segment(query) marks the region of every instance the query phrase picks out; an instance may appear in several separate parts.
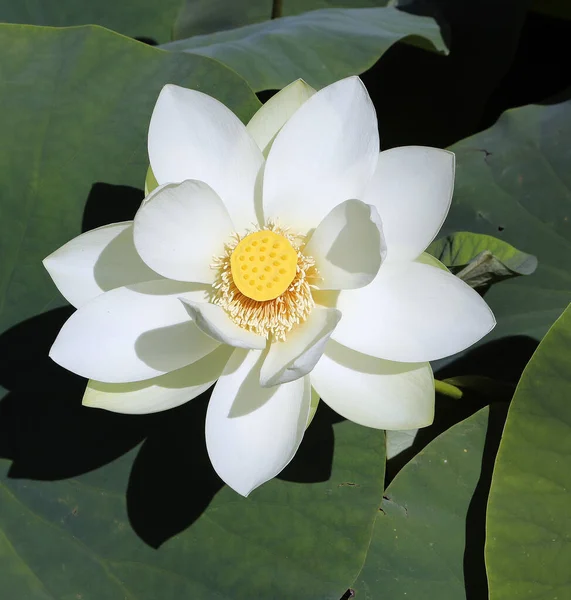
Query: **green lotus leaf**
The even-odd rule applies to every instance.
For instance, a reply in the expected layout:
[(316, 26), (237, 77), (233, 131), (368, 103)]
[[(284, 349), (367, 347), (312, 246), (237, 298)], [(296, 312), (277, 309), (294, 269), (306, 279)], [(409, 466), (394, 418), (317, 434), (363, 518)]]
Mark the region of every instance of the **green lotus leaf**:
[(571, 597), (571, 581), (568, 574), (571, 561), (571, 506), (569, 499), (571, 476), (569, 461), (571, 454), (571, 372), (569, 368), (571, 356), (571, 308), (567, 308), (542, 341), (524, 371), (511, 404), (494, 471), (487, 512), (486, 560), (491, 600), (533, 600)]
[(316, 88), (320, 88), (346, 76), (362, 73), (370, 67), (395, 43), (406, 38), (414, 38), (417, 44), (443, 52), (447, 51), (438, 26), (432, 18), (413, 15), (390, 7), (354, 9), (324, 9), (205, 35), (200, 35), (162, 45), (164, 49), (208, 56), (228, 65), (243, 77), (255, 91), (270, 89), (279, 89), (300, 77)]
[(387, 5), (390, 0), (282, 0), (278, 2), (266, 0), (185, 0), (174, 27), (174, 39), (183, 39), (198, 35), (211, 33), (269, 20), (272, 16), (275, 3), (283, 16), (290, 16), (314, 10), (326, 8), (349, 8), (378, 7)]
[(76, 0), (0, 0), (0, 12), (2, 22), (45, 26), (64, 27), (84, 25), (100, 25), (128, 36), (147, 39), (159, 44), (171, 40), (173, 25), (181, 9), (183, 0), (122, 0), (118, 2), (114, 0), (98, 0), (94, 2), (83, 2)]
[(356, 596), (365, 600), (376, 600), (380, 598), (417, 598), (420, 593), (425, 600), (462, 600), (466, 598), (463, 566), (466, 538), (466, 519), (480, 476), (489, 415), (487, 407), (453, 427), (434, 440), (414, 457), (397, 475), (385, 491), (384, 498), (376, 519), (367, 559), (352, 588), (356, 591)]

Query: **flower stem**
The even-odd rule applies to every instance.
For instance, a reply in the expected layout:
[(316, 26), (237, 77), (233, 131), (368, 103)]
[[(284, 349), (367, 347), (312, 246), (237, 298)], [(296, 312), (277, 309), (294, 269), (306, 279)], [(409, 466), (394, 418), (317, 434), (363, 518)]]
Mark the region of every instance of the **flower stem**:
[(281, 18), (283, 11), (283, 5), (282, 0), (273, 0), (271, 19)]
[(463, 394), (461, 389), (453, 385), (440, 380), (434, 380), (435, 388), (436, 392), (454, 399), (458, 399), (462, 398)]

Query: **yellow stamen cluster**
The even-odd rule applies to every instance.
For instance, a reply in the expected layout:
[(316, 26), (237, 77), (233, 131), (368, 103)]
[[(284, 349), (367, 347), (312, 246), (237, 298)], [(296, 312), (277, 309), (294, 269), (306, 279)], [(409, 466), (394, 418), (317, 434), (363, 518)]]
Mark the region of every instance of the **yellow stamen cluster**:
[[(237, 234), (225, 245), (224, 254), (214, 258), (212, 266), (217, 272), (213, 290), (212, 302), (222, 307), (236, 324), (247, 330), (267, 338), (283, 341), (288, 333), (298, 324), (306, 320), (315, 304), (312, 296), (310, 283), (319, 277), (313, 259), (300, 252), (305, 240), (303, 236), (295, 235), (271, 223), (262, 229), (242, 237)], [(267, 266), (272, 267), (267, 273), (263, 270)], [(275, 257), (269, 255), (273, 252), (277, 253)], [(242, 269), (245, 263), (248, 269)], [(249, 277), (244, 277), (247, 270)]]

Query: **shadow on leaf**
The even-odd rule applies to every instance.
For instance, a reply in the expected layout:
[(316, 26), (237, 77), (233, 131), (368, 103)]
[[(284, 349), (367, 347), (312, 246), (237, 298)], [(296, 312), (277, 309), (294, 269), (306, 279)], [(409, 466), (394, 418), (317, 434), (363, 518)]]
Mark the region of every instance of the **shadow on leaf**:
[(131, 525), (140, 538), (151, 546), (157, 548), (168, 539), (190, 526), (206, 509), (223, 484), (212, 468), (207, 454), (204, 436), (204, 426), (207, 404), (210, 395), (209, 391), (179, 407), (156, 415), (148, 435), (133, 464), (127, 492), (127, 502), (128, 514)]
[(518, 335), (490, 341), (474, 348), (464, 353), (459, 357), (449, 362), (441, 368), (437, 368), (437, 377), (441, 379), (464, 375), (474, 375), (486, 377), (515, 385), (519, 380), (524, 369), (538, 345), (538, 341), (528, 336)]
[[(128, 514), (133, 529), (148, 545), (157, 548), (170, 538), (190, 526), (207, 508), (215, 494), (222, 488), (223, 484), (212, 468), (206, 449), (204, 434), (204, 423), (210, 391), (182, 406), (159, 415), (133, 464), (127, 495)], [(301, 446), (293, 460), (277, 478), (299, 483), (313, 483), (327, 481), (331, 474), (334, 442), (332, 425), (342, 419), (322, 403), (306, 434)]]
[(486, 536), (486, 510), (494, 466), (509, 406), (504, 403), (491, 404), (482, 461), (482, 468), (479, 480), (470, 503), (466, 519), (466, 541), (463, 561), (466, 596), (467, 600), (477, 600), (488, 597), (488, 587), (484, 554), (484, 547)]
[(0, 456), (13, 460), (9, 473), (10, 477), (51, 480), (73, 477), (104, 465), (131, 449), (144, 438), (147, 425), (144, 419), (131, 419), (126, 416), (86, 408), (80, 405), (86, 380), (66, 371), (53, 362), (48, 355), (49, 349), (60, 328), (72, 312), (72, 308), (60, 308), (20, 323), (0, 336), (0, 384), (10, 392), (0, 401)]
[(83, 214), (82, 227), (83, 232), (108, 224), (133, 219), (144, 198), (144, 194), (142, 190), (127, 186), (115, 185), (98, 182), (93, 185), (88, 196)]

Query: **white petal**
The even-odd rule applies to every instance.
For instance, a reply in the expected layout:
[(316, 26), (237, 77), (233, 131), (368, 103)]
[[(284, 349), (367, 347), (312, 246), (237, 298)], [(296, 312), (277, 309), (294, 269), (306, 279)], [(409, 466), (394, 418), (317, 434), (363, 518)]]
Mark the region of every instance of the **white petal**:
[(89, 380), (83, 399), (83, 404), (89, 407), (105, 409), (114, 412), (129, 414), (144, 414), (162, 411), (181, 405), (203, 393), (217, 380), (224, 368), (232, 351), (228, 346), (220, 346), (211, 353), (190, 365), (166, 374), (147, 380), (131, 383), (105, 383), (93, 380)]
[(247, 125), (247, 130), (258, 145), (266, 157), (277, 133), (305, 101), (315, 93), (315, 89), (310, 86), (302, 79), (298, 79), (282, 89), (266, 102), (255, 114)]
[(216, 272), (210, 267), (213, 257), (221, 254), (234, 229), (229, 215), (221, 199), (208, 185), (201, 181), (187, 180), (180, 184), (168, 184), (156, 189), (146, 200), (136, 214), (134, 222), (134, 241), (138, 252), (147, 265), (165, 277), (180, 281), (212, 283)]
[(266, 347), (267, 342), (266, 338), (248, 331), (240, 327), (232, 321), (225, 311), (219, 306), (206, 302), (194, 301), (190, 299), (181, 298), (183, 304), (190, 317), (199, 328), (206, 334), (219, 342), (235, 347), (250, 349), (262, 349)]
[(359, 290), (341, 291), (336, 305), (344, 315), (333, 334), (335, 340), (357, 351), (389, 360), (408, 362), (423, 362), (449, 356), (467, 348), (487, 334), (495, 325), (493, 314), (483, 299), (473, 289), (456, 277), (438, 268), (416, 262), (404, 263), (383, 263), (375, 280), (368, 286)]
[(121, 286), (158, 279), (158, 275), (143, 262), (137, 253), (133, 241), (133, 230), (132, 221), (107, 225), (87, 232), (73, 239), (44, 259), (43, 264), (61, 293), (76, 309), (104, 292)]
[(375, 278), (386, 250), (384, 245), (382, 225), (376, 208), (357, 200), (347, 200), (334, 208), (322, 221), (311, 236), (303, 252), (315, 259), (320, 278), (315, 285), (320, 289), (355, 289), (367, 285)]
[(216, 384), (208, 407), (206, 419), (206, 444), (213, 467), (226, 484), (242, 495), (247, 496), (252, 490), (277, 475), (292, 459), (300, 444), (309, 418), (311, 392), (308, 377), (279, 386), (264, 388), (259, 385), (260, 369), (263, 355), (258, 351), (236, 350), (230, 359), (224, 372)]
[(377, 166), (373, 177), (362, 200), (377, 207), (382, 221), (387, 249), (387, 260), (413, 260), (421, 254), (435, 237), (443, 224), (450, 207), (454, 184), (455, 158), (453, 153), (435, 148), (415, 146), (408, 146), (391, 149), (380, 153)]
[(341, 312), (333, 308), (315, 307), (306, 322), (298, 326), (288, 334), (286, 341), (272, 343), (262, 365), (261, 371), (260, 384), (265, 387), (273, 386), (289, 382), (304, 376), (311, 371), (323, 353), (325, 346), (341, 317)]
[(387, 361), (356, 352), (332, 341), (328, 345), (325, 353), (310, 375), (311, 383), (323, 401), (342, 416), (361, 425), (381, 429), (412, 429), (427, 426), (433, 422), (435, 394), (432, 370), (429, 363), (402, 363)]
[(263, 191), (264, 213), (265, 220), (274, 219), (296, 231), (304, 233), (317, 226), (333, 207), (348, 199), (361, 198), (376, 166), (379, 146), (376, 113), (368, 94), (359, 78), (352, 77), (337, 82), (317, 92), (298, 109), (277, 135), (270, 151), (265, 168)]
[(179, 298), (198, 299), (205, 297), (205, 291), (194, 291), (198, 286), (165, 280), (158, 280), (115, 289), (99, 296), (75, 312), (63, 326), (50, 351), (51, 358), (65, 368), (84, 377), (110, 383), (120, 383), (144, 380), (181, 368), (198, 360), (214, 350), (219, 344), (207, 336), (190, 320)]
[(188, 179), (200, 180), (211, 186), (224, 202), (236, 227), (241, 230), (252, 226), (255, 221), (254, 198), (254, 187), (263, 159), (262, 153), (241, 122), (230, 110), (217, 100), (203, 93), (169, 84), (162, 89), (154, 109), (149, 127), (148, 148), (151, 167), (158, 183), (178, 183)]

